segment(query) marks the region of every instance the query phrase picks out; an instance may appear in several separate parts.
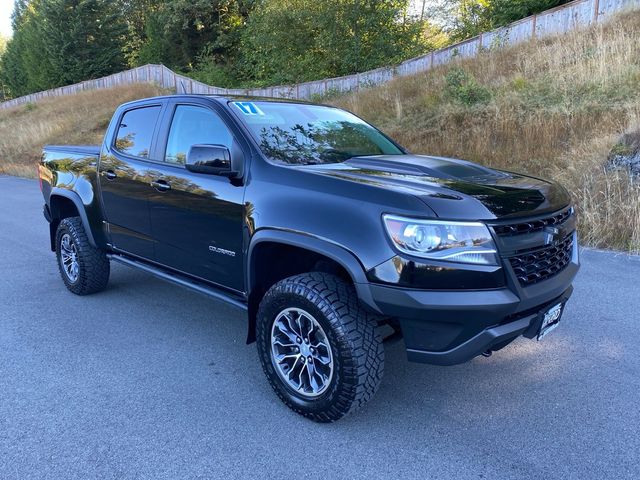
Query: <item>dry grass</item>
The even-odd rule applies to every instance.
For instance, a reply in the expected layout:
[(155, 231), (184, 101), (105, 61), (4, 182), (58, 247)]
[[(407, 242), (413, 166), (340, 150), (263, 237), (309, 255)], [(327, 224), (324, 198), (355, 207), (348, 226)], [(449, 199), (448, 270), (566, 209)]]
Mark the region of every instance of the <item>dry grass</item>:
[(137, 85), (98, 91), (90, 91), (71, 96), (45, 99), (35, 103), (0, 111), (0, 173), (29, 177), (35, 177), (37, 164), (43, 144), (100, 144), (114, 110), (121, 103), (140, 98), (157, 95), (163, 93), (159, 88), (149, 85)]
[[(459, 61), (424, 74), (398, 79), (386, 85), (336, 99), (332, 102), (351, 110), (383, 128), (386, 132), (413, 151), (468, 159), (496, 167), (557, 179), (571, 191), (578, 204), (582, 242), (589, 245), (640, 252), (640, 179), (633, 180), (625, 171), (608, 171), (605, 167), (609, 153), (620, 141), (622, 134), (640, 129), (640, 12), (624, 14), (603, 25), (552, 39), (531, 42), (517, 47), (487, 52), (475, 59)], [(468, 77), (465, 86), (457, 87), (452, 79), (461, 72)]]

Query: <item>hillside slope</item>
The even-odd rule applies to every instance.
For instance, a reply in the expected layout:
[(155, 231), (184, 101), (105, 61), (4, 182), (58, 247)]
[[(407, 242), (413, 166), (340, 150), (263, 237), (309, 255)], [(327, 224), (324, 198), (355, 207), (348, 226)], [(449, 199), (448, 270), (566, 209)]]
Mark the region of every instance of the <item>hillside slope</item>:
[(471, 60), (461, 60), (423, 74), (397, 79), (383, 86), (330, 100), (334, 104), (349, 109), (375, 124), (414, 152), (463, 158), (504, 169), (557, 179), (570, 190), (577, 202), (580, 219), (581, 241), (592, 246), (615, 248), (635, 252), (640, 252), (640, 177), (632, 177), (626, 169), (611, 169), (608, 159), (616, 154), (637, 155), (640, 142), (640, 12), (622, 14), (607, 23), (552, 39), (531, 42), (509, 49), (492, 49)]

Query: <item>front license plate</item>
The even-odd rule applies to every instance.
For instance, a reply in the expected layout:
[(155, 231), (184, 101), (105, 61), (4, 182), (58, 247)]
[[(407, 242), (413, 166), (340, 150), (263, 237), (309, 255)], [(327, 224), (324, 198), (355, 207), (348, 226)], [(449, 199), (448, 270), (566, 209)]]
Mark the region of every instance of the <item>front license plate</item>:
[(538, 341), (542, 340), (543, 338), (556, 328), (559, 324), (563, 309), (563, 304), (559, 303), (552, 307), (544, 313), (543, 319), (541, 325), (537, 338)]

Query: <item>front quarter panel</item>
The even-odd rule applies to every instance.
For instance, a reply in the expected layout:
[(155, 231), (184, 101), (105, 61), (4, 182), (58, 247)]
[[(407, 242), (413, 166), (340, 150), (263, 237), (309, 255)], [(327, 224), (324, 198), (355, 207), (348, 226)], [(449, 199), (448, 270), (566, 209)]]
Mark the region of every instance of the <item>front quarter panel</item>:
[(423, 216), (432, 216), (431, 211), (416, 197), (389, 192), (382, 192), (374, 187), (349, 183), (288, 168), (263, 164), (255, 169), (246, 191), (245, 208), (250, 237), (262, 229), (270, 229), (286, 231), (316, 238), (335, 245), (354, 255), (362, 265), (365, 271), (393, 257), (396, 253), (392, 247), (382, 224), (382, 214), (387, 212), (399, 214), (410, 212), (421, 212)]

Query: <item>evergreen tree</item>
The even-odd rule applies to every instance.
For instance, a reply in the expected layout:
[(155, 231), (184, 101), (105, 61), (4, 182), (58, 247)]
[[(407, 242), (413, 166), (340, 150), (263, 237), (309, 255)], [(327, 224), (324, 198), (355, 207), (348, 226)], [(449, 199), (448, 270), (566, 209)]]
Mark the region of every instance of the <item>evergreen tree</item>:
[(123, 51), (126, 28), (119, 11), (113, 2), (106, 0), (48, 0), (42, 2), (40, 8), (43, 19), (40, 25), (40, 33), (45, 40), (45, 49), (51, 68), (51, 79), (59, 85), (73, 84), (83, 80), (100, 77), (123, 70), (126, 66)]
[(44, 40), (40, 33), (40, 25), (42, 20), (38, 10), (40, 4), (39, 0), (28, 2), (24, 0), (16, 0), (12, 20), (13, 36), (6, 45), (6, 50), (2, 57), (0, 65), (0, 80), (12, 96), (18, 96), (49, 88), (54, 85), (49, 78), (50, 68), (44, 49)]
[(112, 1), (104, 0), (16, 0), (12, 20), (14, 33), (12, 39), (8, 42), (0, 63), (0, 79), (13, 97), (103, 76), (120, 71), (125, 68), (123, 49), (126, 30), (120, 11)]
[(2, 77), (2, 58), (6, 50), (7, 40), (4, 36), (0, 35), (0, 101), (4, 101), (9, 95), (9, 91), (8, 87), (4, 83)]

